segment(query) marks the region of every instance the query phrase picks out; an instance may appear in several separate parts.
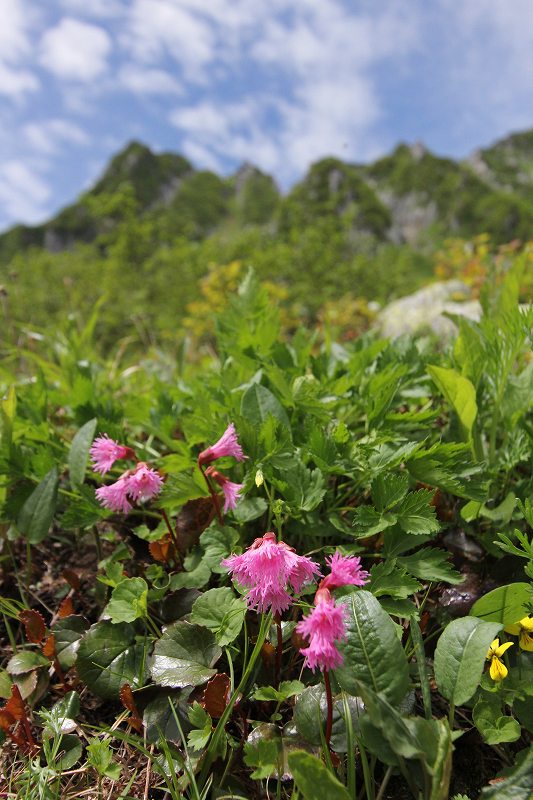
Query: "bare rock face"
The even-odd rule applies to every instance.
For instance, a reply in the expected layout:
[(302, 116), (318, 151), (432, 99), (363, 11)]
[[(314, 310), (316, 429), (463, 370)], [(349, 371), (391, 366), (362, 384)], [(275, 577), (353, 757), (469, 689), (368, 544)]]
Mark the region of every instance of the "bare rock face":
[(438, 218), (438, 210), (435, 202), (431, 201), (419, 194), (414, 192), (398, 196), (391, 191), (379, 191), (378, 197), (390, 211), (392, 220), (392, 225), (389, 231), (389, 239), (396, 244), (405, 244), (416, 245), (424, 231), (432, 225)]
[(448, 313), (461, 316), (477, 321), (481, 315), (481, 307), (478, 301), (471, 299), (469, 287), (461, 281), (455, 279), (447, 281), (434, 283), (410, 295), (392, 302), (381, 311), (377, 319), (377, 326), (383, 336), (393, 338), (405, 334), (431, 332), (443, 338), (451, 337), (457, 332), (457, 328), (451, 320), (443, 314)]

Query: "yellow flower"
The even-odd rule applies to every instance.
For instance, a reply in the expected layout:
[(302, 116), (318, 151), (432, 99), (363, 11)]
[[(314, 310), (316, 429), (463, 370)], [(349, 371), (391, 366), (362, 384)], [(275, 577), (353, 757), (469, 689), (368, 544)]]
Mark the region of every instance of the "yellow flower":
[(509, 647), (513, 646), (513, 642), (507, 642), (501, 645), (500, 645), (498, 637), (492, 641), (487, 654), (486, 659), (491, 661), (490, 668), (490, 676), (494, 681), (498, 682), (502, 680), (507, 676), (508, 672), (507, 668), (501, 659), (504, 653)]
[(519, 647), (524, 650), (531, 652), (533, 652), (533, 617), (526, 616), (518, 622), (512, 625), (505, 627), (504, 630), (510, 634), (519, 636)]

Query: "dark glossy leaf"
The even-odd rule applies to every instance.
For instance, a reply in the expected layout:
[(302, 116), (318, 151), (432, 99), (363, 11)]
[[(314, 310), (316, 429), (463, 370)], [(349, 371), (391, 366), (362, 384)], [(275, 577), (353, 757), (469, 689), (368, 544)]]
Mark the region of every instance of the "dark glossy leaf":
[(135, 642), (135, 628), (127, 623), (114, 624), (106, 619), (92, 626), (79, 643), (76, 666), (79, 677), (97, 695), (104, 698), (117, 698), (122, 684), (129, 683), (134, 689), (143, 683), (144, 644)]
[(220, 657), (222, 653), (213, 634), (204, 627), (179, 621), (168, 628), (154, 647), (153, 660), (151, 670), (153, 680), (159, 685), (179, 688), (203, 684), (211, 678), (216, 672), (212, 667)]

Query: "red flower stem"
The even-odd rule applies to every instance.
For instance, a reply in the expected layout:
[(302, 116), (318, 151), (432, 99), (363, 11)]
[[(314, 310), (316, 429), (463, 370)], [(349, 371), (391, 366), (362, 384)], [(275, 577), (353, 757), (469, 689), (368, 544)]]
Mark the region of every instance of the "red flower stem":
[(278, 689), (281, 677), (281, 668), (283, 645), (281, 621), (280, 613), (273, 615), (277, 630), (277, 643), (275, 663), (275, 687)]
[(327, 715), (325, 737), (327, 745), (329, 749), (332, 730), (333, 718), (333, 703), (331, 687), (328, 670), (324, 670), (323, 674), (325, 683), (327, 704)]
[(217, 518), (220, 524), (223, 525), (223, 519), (221, 514), (219, 502), (218, 497), (216, 492), (213, 488), (211, 483), (208, 477), (205, 473), (202, 466), (198, 465), (206, 482), (215, 510)]
[(161, 513), (171, 537), (174, 545), (176, 549), (176, 554), (178, 558), (180, 556), (179, 543), (175, 532), (170, 521), (166, 512), (164, 509), (160, 509)]

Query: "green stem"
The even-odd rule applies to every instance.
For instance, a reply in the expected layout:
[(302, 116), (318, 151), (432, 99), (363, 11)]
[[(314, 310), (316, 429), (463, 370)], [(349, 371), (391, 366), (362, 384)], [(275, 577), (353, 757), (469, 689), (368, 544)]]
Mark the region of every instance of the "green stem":
[(354, 735), (351, 711), (348, 700), (348, 696), (344, 690), (342, 695), (344, 716), (347, 738), (347, 785), (348, 793), (351, 798), (355, 798), (357, 794), (355, 754), (355, 746)]
[(260, 627), (256, 643), (242, 675), (241, 680), (218, 722), (212, 736), (211, 741), (205, 756), (205, 760), (200, 774), (199, 783), (200, 787), (204, 787), (208, 778), (208, 774), (214, 759), (218, 755), (220, 742), (225, 732), (225, 727), (229, 719), (236, 701), (241, 694), (242, 694), (259, 656), (271, 624), (271, 614), (262, 615)]
[(450, 728), (452, 731), (454, 727), (455, 717), (455, 704), (452, 700), (450, 703), (448, 719)]
[(358, 743), (363, 773), (363, 777), (367, 799), (368, 800), (374, 800), (375, 794), (373, 777), (371, 773), (365, 748), (359, 738)]
[(393, 766), (388, 766), (384, 776), (377, 796), (376, 795), (376, 800), (383, 800), (385, 791), (386, 789), (394, 768)]

